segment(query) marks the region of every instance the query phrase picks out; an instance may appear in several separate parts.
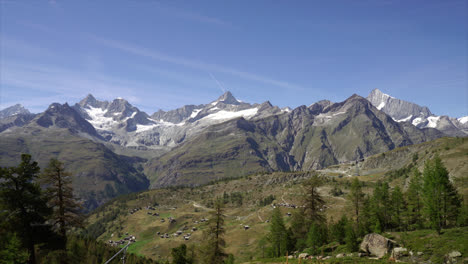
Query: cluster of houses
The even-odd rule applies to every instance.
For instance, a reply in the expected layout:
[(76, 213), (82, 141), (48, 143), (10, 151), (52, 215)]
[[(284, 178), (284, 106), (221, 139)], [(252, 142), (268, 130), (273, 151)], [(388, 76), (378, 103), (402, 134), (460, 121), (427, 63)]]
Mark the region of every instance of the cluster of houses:
[[(191, 233), (187, 233), (183, 234), (185, 233), (183, 232), (188, 230), (188, 227), (184, 226), (182, 230), (179, 230), (175, 232), (175, 233), (171, 235), (167, 233), (162, 234), (161, 232), (157, 232), (157, 235), (161, 237), (159, 238), (167, 238), (176, 237), (183, 236), (181, 237), (185, 240), (189, 240), (191, 236)], [(194, 232), (198, 230), (196, 227), (192, 227), (192, 232)]]
[(283, 207), (295, 209), (298, 208), (303, 207), (305, 206), (299, 206), (294, 204), (284, 203), (273, 203), (272, 206), (274, 208), (279, 207)]
[(131, 215), (142, 209), (141, 207), (137, 207), (139, 208), (135, 208), (131, 210), (130, 209), (130, 213)]
[(108, 244), (112, 246), (117, 246), (125, 244), (129, 242), (133, 243), (136, 242), (136, 237), (132, 235), (128, 235), (128, 233), (126, 233), (124, 238), (117, 241), (110, 240), (109, 239)]

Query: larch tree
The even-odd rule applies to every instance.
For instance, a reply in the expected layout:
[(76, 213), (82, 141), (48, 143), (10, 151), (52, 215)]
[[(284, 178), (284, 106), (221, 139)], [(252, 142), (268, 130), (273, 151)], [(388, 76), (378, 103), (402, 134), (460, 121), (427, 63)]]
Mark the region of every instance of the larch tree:
[(287, 249), (287, 241), (288, 243), (287, 231), (283, 219), (280, 209), (277, 206), (273, 211), (271, 219), (270, 227), (270, 231), (267, 236), (268, 241), (270, 242), (270, 246), (269, 251), (272, 257), (278, 257), (282, 256), (286, 253)]
[(354, 178), (351, 185), (350, 191), (348, 195), (348, 198), (351, 203), (356, 220), (356, 223), (359, 228), (360, 221), (359, 223), (360, 217), (360, 212), (363, 205), (364, 198), (364, 194), (362, 190), (362, 186), (360, 182), (357, 178)]
[(227, 255), (224, 251), (226, 244), (224, 238), (225, 229), (224, 228), (224, 221), (225, 217), (223, 213), (224, 213), (224, 203), (222, 199), (217, 199), (214, 204), (214, 209), (211, 215), (206, 229), (204, 233), (205, 244), (202, 250), (202, 254), (206, 263), (218, 264), (222, 264), (227, 256)]
[(423, 206), (422, 197), (422, 179), (421, 174), (417, 168), (414, 168), (412, 172), (412, 177), (410, 180), (408, 190), (406, 191), (407, 209), (407, 224), (410, 229), (414, 229), (421, 228), (423, 223), (421, 216)]
[(49, 206), (53, 208), (52, 221), (54, 226), (58, 231), (59, 235), (66, 241), (67, 236), (66, 231), (73, 227), (80, 227), (82, 223), (82, 217), (80, 213), (82, 206), (73, 195), (71, 173), (65, 171), (63, 164), (56, 159), (51, 159), (47, 168), (46, 167), (41, 175), (41, 183), (46, 186), (46, 194), (48, 198)]
[(305, 194), (304, 195), (304, 211), (306, 219), (309, 223), (318, 222), (324, 222), (325, 218), (323, 213), (325, 202), (323, 198), (318, 191), (318, 188), (323, 185), (323, 181), (316, 172), (314, 173), (311, 178), (305, 181), (303, 185)]
[(426, 162), (423, 173), (423, 184), (424, 206), (426, 214), (430, 221), (431, 227), (436, 230), (439, 235), (441, 230), (447, 225), (447, 221), (455, 221), (460, 205), (460, 200), (455, 188), (450, 181), (447, 169), (446, 169), (438, 155), (437, 154), (434, 158)]

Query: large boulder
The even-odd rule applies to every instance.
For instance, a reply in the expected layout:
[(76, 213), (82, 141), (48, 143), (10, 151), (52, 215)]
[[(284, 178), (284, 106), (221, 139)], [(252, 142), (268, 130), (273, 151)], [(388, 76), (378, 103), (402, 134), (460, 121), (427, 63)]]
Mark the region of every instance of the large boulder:
[(392, 250), (397, 244), (395, 241), (391, 240), (380, 235), (375, 233), (370, 233), (372, 234), (367, 234), (364, 238), (360, 246), (360, 250), (376, 257), (381, 258)]

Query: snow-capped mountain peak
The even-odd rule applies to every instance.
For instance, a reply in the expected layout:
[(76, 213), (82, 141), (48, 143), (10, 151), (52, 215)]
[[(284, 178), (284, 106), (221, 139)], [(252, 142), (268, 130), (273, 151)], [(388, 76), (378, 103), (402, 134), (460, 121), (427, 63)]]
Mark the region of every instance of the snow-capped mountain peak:
[(431, 113), (431, 112), (427, 107), (418, 105), (407, 101), (401, 100), (384, 93), (378, 89), (374, 89), (367, 98), (377, 109), (383, 111), (391, 117), (397, 122), (409, 122), (419, 128), (435, 128), (451, 136), (465, 136), (468, 132), (468, 127), (462, 121), (468, 122), (468, 119), (457, 119), (446, 116), (437, 116)]

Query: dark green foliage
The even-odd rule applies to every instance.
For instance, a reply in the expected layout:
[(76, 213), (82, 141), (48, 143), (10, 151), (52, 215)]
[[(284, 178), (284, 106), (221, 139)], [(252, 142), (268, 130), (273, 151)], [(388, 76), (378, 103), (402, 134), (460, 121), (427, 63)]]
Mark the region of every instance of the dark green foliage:
[(402, 225), (404, 224), (403, 219), (404, 212), (406, 211), (406, 203), (403, 197), (403, 195), (399, 187), (398, 186), (393, 189), (391, 196), (392, 214), (392, 223), (394, 227), (398, 230), (406, 230), (406, 225)]
[(354, 178), (351, 185), (350, 191), (348, 195), (348, 198), (351, 203), (357, 224), (359, 225), (360, 217), (359, 213), (360, 213), (362, 206), (363, 202), (364, 194), (362, 191), (362, 187), (360, 181), (356, 178)]
[(178, 247), (174, 248), (173, 247), (171, 251), (172, 259), (173, 259), (172, 262), (174, 264), (188, 264), (186, 256), (187, 254), (187, 246), (184, 244), (183, 244)]
[(223, 263), (228, 264), (233, 264), (235, 263), (235, 259), (233, 254), (229, 254), (225, 262)]
[(340, 196), (344, 194), (342, 190), (337, 186), (336, 185), (330, 190), (329, 194), (333, 196)]
[(22, 247), (21, 242), (16, 235), (17, 234), (14, 234), (4, 238), (6, 238), (5, 244), (1, 245), (0, 243), (0, 264), (15, 264), (26, 263), (29, 258), (29, 254), (27, 250)]
[(422, 179), (421, 174), (417, 168), (413, 168), (412, 177), (410, 180), (408, 189), (406, 193), (407, 205), (407, 215), (406, 213), (407, 221), (407, 226), (409, 230), (413, 230), (418, 229), (423, 227), (423, 220), (421, 216), (422, 212), (423, 203), (422, 198)]
[(274, 195), (270, 195), (266, 197), (259, 201), (259, 206), (266, 206), (271, 204), (276, 198)]
[(58, 230), (60, 235), (66, 240), (66, 231), (73, 227), (82, 227), (82, 219), (81, 212), (83, 208), (74, 196), (73, 192), (71, 174), (64, 169), (63, 163), (55, 159), (51, 159), (47, 168), (46, 167), (41, 175), (41, 183), (47, 187), (45, 193), (47, 197), (49, 206), (53, 209), (53, 213), (51, 217), (54, 227)]
[(345, 237), (345, 241), (347, 249), (351, 252), (355, 252), (359, 249), (358, 240), (357, 241), (358, 238), (354, 228), (353, 229), (353, 225), (350, 223), (349, 222), (346, 226)]
[(268, 250), (270, 257), (279, 257), (285, 255), (287, 248), (288, 241), (286, 228), (284, 223), (282, 214), (278, 207), (273, 210), (273, 213), (271, 219), (270, 227), (270, 231), (267, 236), (270, 246)]
[(424, 168), (423, 177), (423, 182), (424, 208), (427, 216), (430, 222), (431, 228), (435, 229), (440, 234), (441, 229), (456, 220), (460, 206), (460, 199), (455, 189), (449, 179), (447, 170), (442, 163), (440, 157), (436, 155), (434, 159), (427, 161)]
[(345, 216), (347, 215), (343, 215), (339, 221), (331, 224), (330, 231), (331, 240), (339, 242), (341, 244), (345, 244), (346, 228), (348, 225), (349, 219)]
[(319, 254), (319, 247), (327, 243), (327, 238), (328, 240), (327, 233), (328, 233), (326, 224), (315, 222), (311, 224), (309, 231), (307, 235), (307, 245), (312, 249), (312, 253), (315, 254)]
[(308, 230), (309, 232), (306, 222), (303, 210), (299, 210), (292, 213), (291, 225), (289, 229), (291, 234), (291, 238), (290, 238), (294, 244), (296, 249), (301, 250), (305, 248), (306, 248), (307, 244), (306, 243), (306, 237)]
[(37, 164), (37, 162), (33, 162), (30, 155), (24, 154), (21, 157), (21, 162), (17, 167), (3, 168), (0, 169), (0, 201), (1, 209), (7, 211), (7, 217), (0, 220), (10, 223), (9, 229), (16, 232), (22, 243), (28, 250), (30, 255), (29, 262), (35, 263), (34, 245), (39, 242), (40, 234), (44, 229), (44, 224), (51, 211), (47, 206), (47, 202), (45, 198), (42, 194), (40, 186), (36, 182), (40, 169)]
[(389, 190), (389, 186), (387, 182), (378, 182), (374, 190), (371, 202), (372, 204), (372, 214), (371, 218), (374, 220), (371, 222), (375, 223), (374, 227), (374, 231), (379, 233), (389, 229), (391, 220), (391, 203)]

